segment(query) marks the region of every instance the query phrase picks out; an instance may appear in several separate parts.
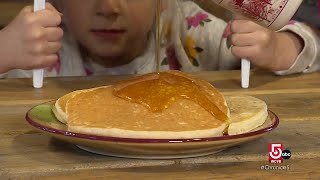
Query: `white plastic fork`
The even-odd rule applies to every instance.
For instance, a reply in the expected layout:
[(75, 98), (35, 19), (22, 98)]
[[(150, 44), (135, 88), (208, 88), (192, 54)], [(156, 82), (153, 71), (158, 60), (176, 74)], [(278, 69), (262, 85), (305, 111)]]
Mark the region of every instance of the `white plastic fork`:
[[(41, 88), (43, 87), (43, 83), (44, 69), (34, 69), (33, 72), (33, 87), (36, 88)], [(39, 11), (45, 9), (45, 2), (47, 1), (43, 0), (34, 0), (34, 12)]]

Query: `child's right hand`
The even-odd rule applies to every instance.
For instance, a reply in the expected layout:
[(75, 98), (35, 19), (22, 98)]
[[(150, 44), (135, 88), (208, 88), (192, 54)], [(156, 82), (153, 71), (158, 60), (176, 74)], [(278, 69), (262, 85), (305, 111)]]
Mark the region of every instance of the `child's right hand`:
[(33, 12), (33, 7), (29, 6), (25, 7), (13, 21), (6, 27), (0, 31), (0, 73), (6, 72), (12, 69), (22, 69), (27, 70), (48, 67), (58, 60), (58, 56), (57, 53), (61, 47), (60, 41), (63, 35), (63, 31), (59, 26), (61, 23), (61, 15), (51, 4), (47, 3), (46, 5), (46, 9), (38, 12)]

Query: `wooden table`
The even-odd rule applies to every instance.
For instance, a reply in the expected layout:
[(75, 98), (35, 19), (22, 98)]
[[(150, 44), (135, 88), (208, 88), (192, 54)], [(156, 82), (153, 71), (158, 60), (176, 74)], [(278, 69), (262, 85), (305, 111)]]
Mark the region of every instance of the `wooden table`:
[[(26, 111), (34, 105), (55, 99), (68, 92), (78, 89), (110, 84), (120, 79), (127, 78), (127, 76), (51, 78), (45, 79), (45, 87), (41, 89), (33, 89), (31, 79), (12, 79), (0, 80), (0, 133), (1, 137), (0, 144), (0, 179), (12, 178), (67, 179), (107, 178), (126, 179), (202, 179), (225, 178), (241, 179), (294, 178), (320, 179), (320, 173), (320, 73), (279, 77), (269, 73), (261, 72), (253, 72), (251, 79), (251, 89), (240, 89), (239, 71), (223, 71), (221, 72), (201, 72), (196, 75), (211, 82), (225, 94), (246, 94), (255, 96), (266, 101), (271, 109), (280, 117), (281, 121), (279, 127), (271, 133), (257, 140), (231, 148), (214, 155), (198, 158), (171, 160), (139, 160), (107, 157), (92, 154), (79, 150), (75, 146), (53, 139), (46, 135), (34, 131), (26, 122), (24, 118)], [(279, 142), (292, 152), (292, 157), (280, 165), (290, 165), (290, 170), (261, 170), (261, 165), (275, 165), (268, 162), (268, 144), (272, 142)]]
[(20, 12), (22, 8), (28, 5), (32, 4), (33, 1), (31, 0), (1, 0), (0, 3), (0, 13), (1, 11), (0, 20), (0, 29), (6, 25)]

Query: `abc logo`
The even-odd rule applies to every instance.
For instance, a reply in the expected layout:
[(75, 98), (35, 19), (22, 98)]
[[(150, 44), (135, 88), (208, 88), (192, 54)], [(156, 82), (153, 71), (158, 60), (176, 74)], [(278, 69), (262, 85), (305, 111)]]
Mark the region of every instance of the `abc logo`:
[(283, 159), (290, 159), (291, 157), (291, 152), (289, 150), (286, 150), (282, 151), (281, 155)]

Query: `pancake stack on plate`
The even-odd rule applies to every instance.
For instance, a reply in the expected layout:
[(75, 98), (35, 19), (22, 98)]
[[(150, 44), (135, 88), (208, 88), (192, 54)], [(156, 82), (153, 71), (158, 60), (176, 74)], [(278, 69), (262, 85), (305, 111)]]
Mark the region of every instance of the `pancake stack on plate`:
[[(159, 73), (153, 73), (144, 75), (122, 82), (113, 86), (107, 86), (75, 91), (65, 95), (56, 101), (53, 111), (59, 121), (67, 125), (69, 130), (73, 132), (103, 136), (127, 138), (156, 139), (177, 139), (204, 138), (222, 136), (227, 131), (229, 135), (242, 134), (250, 131), (262, 125), (268, 117), (267, 106), (264, 101), (258, 99), (250, 96), (235, 96), (225, 97), (216, 89), (206, 81), (193, 77), (188, 74), (176, 71), (162, 72), (166, 74), (168, 83), (175, 83), (170, 77), (176, 77), (183, 78), (190, 80), (208, 100), (208, 106), (215, 111), (208, 111), (208, 107), (203, 107), (191, 98), (177, 98), (166, 108), (160, 111), (153, 112), (144, 104), (131, 101), (127, 99), (119, 97), (114, 93), (125, 88), (130, 88), (141, 83), (157, 80)], [(158, 92), (151, 88), (144, 88), (146, 96), (149, 92)], [(218, 112), (218, 116), (212, 112)], [(151, 99), (150, 102), (155, 102)], [(149, 96), (152, 98), (156, 96)]]

